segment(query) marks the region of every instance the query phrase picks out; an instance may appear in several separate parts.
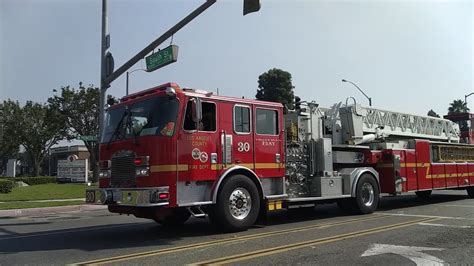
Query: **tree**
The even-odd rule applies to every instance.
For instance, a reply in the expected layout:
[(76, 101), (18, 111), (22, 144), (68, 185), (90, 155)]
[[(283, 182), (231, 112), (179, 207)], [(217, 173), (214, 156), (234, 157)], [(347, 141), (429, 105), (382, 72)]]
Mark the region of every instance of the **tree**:
[(459, 99), (458, 100), (454, 100), (451, 104), (450, 102), (450, 106), (448, 109), (448, 114), (457, 114), (469, 112), (470, 109), (467, 107), (467, 103)]
[(18, 119), (16, 122), (17, 129), (16, 133), (19, 137), (24, 148), (33, 166), (33, 174), (38, 176), (40, 171), (40, 165), (43, 160), (52, 146), (65, 137), (65, 131), (64, 122), (60, 114), (55, 109), (48, 105), (36, 103), (28, 101), (23, 108), (19, 109)]
[[(471, 110), (467, 107), (467, 103), (466, 102), (459, 99), (458, 100), (454, 100), (451, 104), (450, 102), (450, 106), (448, 109), (448, 115), (453, 114), (457, 114), (466, 113), (470, 111)], [(467, 121), (458, 121), (458, 123), (462, 132), (465, 131), (469, 130), (469, 127)]]
[(0, 174), (2, 173), (5, 164), (8, 159), (17, 157), (21, 141), (19, 134), (18, 122), (20, 118), (20, 110), (21, 108), (18, 102), (15, 102), (10, 100), (6, 100), (1, 104), (2, 108), (2, 113), (0, 117), (3, 136), (0, 140)]
[(286, 107), (291, 109), (293, 107), (294, 99), (294, 95), (293, 91), (294, 87), (292, 84), (292, 78), (290, 73), (281, 69), (273, 68), (264, 73), (259, 76), (258, 81), (258, 87), (256, 97), (256, 99), (260, 100), (276, 102), (282, 103)]
[(427, 114), (428, 116), (440, 118), (440, 116), (432, 109), (430, 109)]
[[(48, 99), (48, 103), (60, 113), (64, 119), (67, 130), (67, 139), (75, 139), (81, 136), (98, 136), (99, 132), (99, 102), (100, 92), (98, 88), (91, 84), (85, 87), (81, 81), (77, 90), (69, 86), (63, 86), (59, 95), (55, 95)], [(99, 146), (98, 140), (93, 141), (83, 141), (90, 154), (90, 162), (93, 173), (93, 180), (95, 183), (98, 179), (98, 170)]]

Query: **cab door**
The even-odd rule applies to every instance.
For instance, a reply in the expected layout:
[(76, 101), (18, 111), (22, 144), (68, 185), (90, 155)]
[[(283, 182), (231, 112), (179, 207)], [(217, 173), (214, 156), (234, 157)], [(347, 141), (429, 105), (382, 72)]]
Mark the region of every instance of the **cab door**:
[(228, 168), (238, 165), (254, 170), (254, 149), (252, 129), (252, 109), (251, 105), (231, 103), (232, 102), (223, 102), (219, 104), (220, 121), (219, 121), (221, 148), (218, 156), (220, 164), (220, 169), (219, 174), (222, 174)]
[[(183, 181), (197, 181), (214, 180), (218, 177), (213, 166), (216, 162), (219, 145), (219, 136), (217, 110), (217, 106), (215, 102), (208, 100), (201, 100), (196, 98), (192, 98), (187, 101), (181, 130), (177, 145), (178, 155), (178, 162), (177, 166), (178, 174), (178, 182)], [(198, 112), (200, 117), (196, 117)]]
[(282, 144), (283, 146), (282, 116), (280, 111), (276, 108), (254, 106), (253, 110), (254, 114), (254, 123), (255, 145), (255, 171), (259, 177), (279, 177), (284, 176), (283, 151)]
[(232, 131), (234, 135), (233, 138), (233, 152), (234, 156), (233, 163), (236, 165), (241, 165), (250, 169), (254, 170), (254, 151), (253, 134), (251, 124), (252, 110), (250, 105), (234, 104), (232, 112)]

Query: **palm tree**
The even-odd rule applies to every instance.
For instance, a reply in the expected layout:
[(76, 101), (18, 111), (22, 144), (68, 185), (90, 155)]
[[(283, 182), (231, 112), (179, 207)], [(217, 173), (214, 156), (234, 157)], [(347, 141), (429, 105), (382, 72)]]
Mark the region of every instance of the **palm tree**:
[(448, 109), (448, 114), (457, 114), (469, 112), (470, 109), (467, 107), (467, 103), (466, 102), (459, 99), (460, 100), (454, 100), (451, 104), (450, 102), (450, 106)]

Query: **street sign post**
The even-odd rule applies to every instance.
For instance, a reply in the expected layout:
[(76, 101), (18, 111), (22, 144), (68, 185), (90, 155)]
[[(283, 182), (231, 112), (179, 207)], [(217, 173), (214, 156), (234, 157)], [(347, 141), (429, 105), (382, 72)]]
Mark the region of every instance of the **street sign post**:
[(178, 53), (178, 46), (174, 45), (171, 45), (149, 56), (145, 57), (146, 62), (147, 72), (150, 72), (160, 68), (177, 61)]

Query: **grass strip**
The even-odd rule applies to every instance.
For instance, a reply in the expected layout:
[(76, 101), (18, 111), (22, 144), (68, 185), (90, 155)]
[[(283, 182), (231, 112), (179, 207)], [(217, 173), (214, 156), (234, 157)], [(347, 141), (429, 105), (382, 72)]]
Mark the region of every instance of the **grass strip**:
[(40, 185), (36, 185), (25, 187), (19, 187), (13, 188), (12, 192), (5, 194), (0, 194), (0, 202), (12, 202), (25, 201), (38, 200), (61, 199), (70, 199), (85, 198), (85, 190), (93, 187), (89, 187), (84, 184), (42, 184)]
[(46, 202), (10, 202), (0, 203), (0, 210), (19, 209), (34, 208), (47, 207), (64, 206), (75, 205), (79, 205), (84, 204), (84, 201), (81, 201), (73, 200), (72, 201), (68, 201)]

